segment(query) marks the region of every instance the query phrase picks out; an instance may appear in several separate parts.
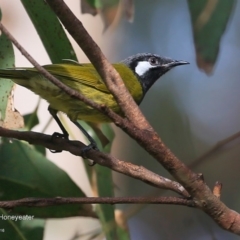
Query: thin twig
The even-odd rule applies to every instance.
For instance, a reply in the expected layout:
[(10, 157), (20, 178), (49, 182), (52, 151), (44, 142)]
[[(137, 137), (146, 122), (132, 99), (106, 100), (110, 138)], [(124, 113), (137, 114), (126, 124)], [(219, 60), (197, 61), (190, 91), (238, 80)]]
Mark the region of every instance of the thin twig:
[(224, 146), (232, 141), (233, 141), (240, 137), (240, 131), (226, 138), (225, 139), (218, 142), (212, 147), (207, 151), (200, 156), (195, 159), (190, 165), (189, 163), (189, 167), (194, 168), (198, 166), (208, 157), (213, 154), (218, 150)]

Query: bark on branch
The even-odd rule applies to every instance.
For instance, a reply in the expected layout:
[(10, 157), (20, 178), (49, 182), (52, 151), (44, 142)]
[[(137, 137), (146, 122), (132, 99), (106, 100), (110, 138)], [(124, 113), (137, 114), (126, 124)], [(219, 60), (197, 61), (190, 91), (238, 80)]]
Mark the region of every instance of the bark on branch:
[(7, 201), (0, 201), (0, 208), (9, 209), (22, 206), (31, 207), (40, 207), (53, 206), (67, 204), (144, 204), (162, 204), (181, 205), (190, 207), (194, 207), (195, 205), (194, 201), (178, 197), (90, 197), (76, 198), (78, 197), (70, 198), (57, 197), (55, 198), (27, 198), (15, 200)]
[[(171, 190), (185, 197), (189, 197), (189, 195), (185, 189), (178, 183), (169, 179), (163, 177), (141, 166), (136, 165), (131, 163), (120, 160), (108, 154), (103, 153), (99, 151), (92, 149), (83, 154), (84, 156), (103, 166), (107, 167), (115, 171), (134, 178), (144, 182), (152, 186), (162, 189), (166, 189)], [(19, 131), (11, 130), (0, 127), (0, 136), (14, 139), (23, 140), (31, 144), (44, 146), (46, 148), (59, 151), (60, 150), (67, 151), (77, 156), (81, 156), (82, 152), (82, 149), (86, 147), (86, 145), (79, 141), (72, 141), (61, 138), (54, 138), (50, 135), (48, 135), (31, 131)]]

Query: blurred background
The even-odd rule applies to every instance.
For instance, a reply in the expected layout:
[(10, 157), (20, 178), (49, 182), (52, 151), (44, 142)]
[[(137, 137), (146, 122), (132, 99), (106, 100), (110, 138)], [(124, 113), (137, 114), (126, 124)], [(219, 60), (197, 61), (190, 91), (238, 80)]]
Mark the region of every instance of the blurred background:
[[(111, 62), (116, 62), (136, 53), (149, 52), (179, 60), (187, 60), (190, 64), (175, 69), (163, 76), (148, 93), (141, 105), (141, 109), (149, 121), (169, 148), (185, 163), (191, 165), (194, 171), (202, 173), (207, 184), (212, 188), (217, 180), (223, 183), (222, 200), (228, 207), (240, 212), (239, 200), (240, 164), (240, 151), (238, 138), (230, 142), (203, 159), (199, 162), (197, 158), (206, 152), (219, 142), (238, 132), (240, 124), (240, 61), (240, 5), (237, 0), (232, 15), (221, 40), (218, 58), (211, 74), (208, 75), (199, 69), (196, 63), (196, 57), (190, 16), (187, 1), (165, 0), (148, 2), (143, 0), (135, 1), (135, 14), (133, 24), (122, 18), (118, 23), (104, 31), (104, 26), (99, 16), (81, 15), (79, 1), (65, 0), (72, 10), (81, 20), (91, 35)], [(128, 205), (117, 206), (122, 209), (129, 218), (128, 222), (132, 239), (142, 240), (149, 239), (153, 240), (158, 239), (205, 239), (232, 240), (240, 238), (219, 228), (215, 222), (204, 213), (198, 210), (179, 206), (157, 205), (138, 206)], [(18, 1), (0, 0), (3, 17), (3, 23), (41, 65), (51, 63), (24, 9)], [(119, 129), (114, 127), (116, 135), (113, 147), (112, 154), (119, 158), (145, 167), (161, 175), (169, 177), (168, 173), (149, 155)], [(56, 239), (63, 240), (71, 239), (73, 232), (86, 232), (100, 227), (97, 220), (73, 218), (64, 220), (48, 220), (44, 240)], [(93, 196), (81, 161), (67, 153), (51, 154), (48, 150), (48, 157), (67, 172), (88, 196)], [(136, 180), (114, 173), (115, 192), (117, 196), (133, 196), (168, 195), (173, 193), (158, 190)], [(18, 86), (15, 92), (15, 106), (21, 114), (32, 112), (37, 103), (38, 99), (34, 94), (23, 88)], [(33, 131), (41, 131), (49, 116), (47, 110), (47, 104), (42, 100), (38, 114), (41, 122)], [(25, 58), (16, 49), (16, 67), (31, 66)], [(73, 41), (72, 41), (80, 62), (89, 61)], [(53, 122), (46, 132), (51, 133), (59, 129)]]

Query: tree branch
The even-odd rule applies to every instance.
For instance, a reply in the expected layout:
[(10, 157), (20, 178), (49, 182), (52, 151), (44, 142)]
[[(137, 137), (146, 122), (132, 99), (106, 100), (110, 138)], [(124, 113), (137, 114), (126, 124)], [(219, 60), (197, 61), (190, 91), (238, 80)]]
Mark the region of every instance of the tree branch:
[(218, 150), (225, 146), (227, 144), (235, 140), (240, 137), (240, 131), (238, 131), (238, 132), (218, 142), (208, 150), (204, 153), (198, 157), (190, 164), (189, 163), (189, 167), (194, 168), (195, 168), (200, 165), (203, 161), (207, 159), (207, 157), (211, 156), (213, 154)]
[(165, 204), (178, 205), (182, 205), (190, 207), (195, 207), (194, 201), (178, 197), (150, 197), (152, 198), (146, 197), (85, 197), (81, 198), (71, 197), (66, 198), (60, 197), (54, 198), (27, 198), (16, 200), (4, 201), (0, 201), (0, 208), (9, 209), (22, 206), (31, 207), (40, 207), (53, 206), (67, 204), (144, 204), (142, 203), (149, 204)]
[[(120, 160), (112, 156), (93, 149), (92, 149), (84, 153), (87, 158), (91, 159), (98, 164), (109, 168), (115, 171), (142, 181), (150, 185), (158, 188), (171, 190), (183, 196), (188, 198), (190, 196), (185, 189), (178, 183), (158, 175), (141, 166), (138, 166), (134, 164)], [(82, 149), (86, 147), (86, 145), (79, 141), (71, 141), (66, 139), (60, 138), (54, 138), (50, 135), (29, 131), (19, 131), (11, 130), (0, 127), (0, 136), (9, 138), (13, 138), (26, 141), (31, 144), (40, 145), (52, 150), (64, 150), (69, 152), (77, 156), (81, 156), (82, 152)]]

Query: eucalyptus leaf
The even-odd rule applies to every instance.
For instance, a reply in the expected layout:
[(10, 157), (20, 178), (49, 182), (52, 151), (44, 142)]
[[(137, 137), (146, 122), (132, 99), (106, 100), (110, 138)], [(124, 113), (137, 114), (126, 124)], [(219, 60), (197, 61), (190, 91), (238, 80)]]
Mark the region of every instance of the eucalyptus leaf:
[(51, 60), (54, 63), (60, 63), (64, 59), (69, 59), (77, 61), (76, 55), (68, 38), (63, 28), (55, 14), (44, 0), (21, 0), (21, 1), (37, 31)]
[(194, 38), (196, 54), (197, 63), (199, 68), (203, 70), (207, 73), (211, 73), (218, 56), (220, 45), (220, 40), (224, 33), (228, 23), (233, 11), (236, 1), (234, 0), (201, 0), (203, 1), (195, 0), (188, 0), (188, 4), (191, 17)]
[[(24, 198), (28, 197), (49, 198), (60, 196), (63, 197), (85, 197), (85, 195), (66, 173), (27, 144), (19, 141), (12, 141), (12, 143), (5, 139), (4, 138), (0, 146), (1, 165), (0, 172), (0, 200), (10, 200)], [(70, 205), (39, 208), (16, 207), (12, 211), (13, 213), (34, 215), (35, 218), (39, 217), (50, 218), (76, 216), (93, 216), (91, 205), (82, 205)]]
[(27, 114), (22, 117), (24, 117), (25, 127), (28, 130), (30, 130), (34, 127), (39, 124), (39, 120), (37, 114), (37, 113), (35, 110), (33, 113)]
[[(5, 34), (1, 33), (0, 38), (0, 60), (1, 58), (0, 64), (0, 68), (4, 69), (5, 68), (9, 68), (14, 67), (15, 58), (13, 48), (13, 46), (10, 40), (9, 41)], [(15, 84), (11, 81), (7, 79), (0, 79), (0, 100), (1, 98), (0, 105), (0, 110), (1, 115), (0, 120), (3, 121), (5, 120), (7, 107), (9, 99), (9, 97), (11, 94), (12, 89), (14, 85)], [(2, 18), (2, 14), (0, 9), (0, 19)]]

